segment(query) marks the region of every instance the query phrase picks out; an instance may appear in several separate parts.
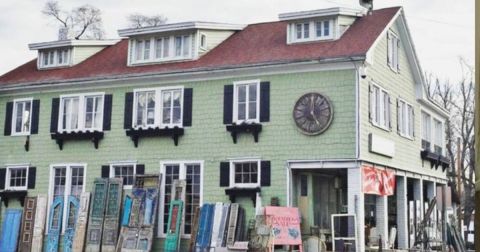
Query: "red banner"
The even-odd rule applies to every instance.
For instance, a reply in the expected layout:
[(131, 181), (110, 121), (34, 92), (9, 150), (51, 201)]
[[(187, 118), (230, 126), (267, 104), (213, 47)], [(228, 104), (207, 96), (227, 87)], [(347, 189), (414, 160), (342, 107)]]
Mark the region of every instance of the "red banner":
[(369, 166), (362, 166), (363, 188), (363, 192), (367, 194), (385, 195), (389, 196), (394, 194), (396, 182), (395, 175), (394, 171), (386, 169), (379, 169)]

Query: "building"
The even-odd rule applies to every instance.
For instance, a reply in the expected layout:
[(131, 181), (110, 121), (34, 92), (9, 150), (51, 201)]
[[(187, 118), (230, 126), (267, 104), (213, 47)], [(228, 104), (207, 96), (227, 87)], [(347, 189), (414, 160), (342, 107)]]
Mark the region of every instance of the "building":
[[(193, 209), (205, 202), (238, 201), (246, 210), (247, 219), (254, 218), (256, 207), (269, 204), (275, 196), (281, 205), (298, 206), (302, 216), (302, 232), (306, 235), (315, 231), (331, 238), (331, 214), (344, 213), (355, 214), (358, 227), (369, 226), (364, 230), (357, 230), (358, 250), (362, 251), (380, 235), (386, 247), (391, 227), (396, 227), (396, 248), (407, 248), (413, 245), (414, 231), (433, 198), (441, 199), (447, 183), (443, 125), (449, 113), (432, 102), (425, 91), (424, 81), (402, 7), (392, 7), (367, 13), (363, 10), (336, 8), (280, 14), (279, 21), (246, 25), (199, 22), (188, 22), (133, 29), (118, 30), (122, 40), (69, 40), (30, 44), (30, 50), (38, 50), (38, 57), (0, 77), (0, 118), (5, 118), (0, 144), (0, 188), (8, 192), (15, 190), (25, 192), (29, 195), (46, 194), (51, 204), (54, 197), (73, 195), (92, 190), (94, 177), (124, 176), (126, 193), (131, 187), (132, 175), (147, 173), (162, 173), (162, 178), (157, 247), (162, 245), (168, 217), (168, 196), (172, 179), (185, 179), (187, 183), (186, 207), (182, 238), (189, 239)], [(3, 193), (2, 199), (11, 208), (20, 208), (19, 201), (11, 198), (18, 194)], [(441, 229), (442, 210), (434, 213), (432, 229)], [(66, 222), (67, 215), (65, 207), (62, 223)]]

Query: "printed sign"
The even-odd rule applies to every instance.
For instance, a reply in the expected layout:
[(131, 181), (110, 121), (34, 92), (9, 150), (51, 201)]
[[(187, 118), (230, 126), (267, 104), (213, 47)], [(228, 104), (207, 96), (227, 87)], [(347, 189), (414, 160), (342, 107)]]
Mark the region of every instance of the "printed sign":
[(274, 241), (273, 241), (275, 245), (281, 244), (282, 245), (301, 245), (302, 243), (301, 235), (300, 230), (300, 216), (298, 208), (290, 207), (283, 207), (265, 206), (266, 225), (271, 225), (274, 237)]
[(395, 186), (395, 173), (392, 171), (387, 169), (383, 170), (384, 169), (379, 169), (369, 166), (362, 166), (363, 186), (363, 192), (368, 194), (385, 195), (389, 196), (394, 194)]

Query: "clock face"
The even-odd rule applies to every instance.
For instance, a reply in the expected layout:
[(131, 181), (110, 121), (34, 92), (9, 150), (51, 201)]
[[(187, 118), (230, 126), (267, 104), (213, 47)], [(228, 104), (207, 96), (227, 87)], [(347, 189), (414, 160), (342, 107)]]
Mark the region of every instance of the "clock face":
[(293, 112), (293, 118), (297, 126), (302, 133), (309, 135), (315, 135), (320, 134), (326, 130), (330, 125), (332, 121), (333, 117), (333, 108), (331, 103), (327, 97), (322, 95), (318, 93), (307, 93), (298, 99), (294, 107)]

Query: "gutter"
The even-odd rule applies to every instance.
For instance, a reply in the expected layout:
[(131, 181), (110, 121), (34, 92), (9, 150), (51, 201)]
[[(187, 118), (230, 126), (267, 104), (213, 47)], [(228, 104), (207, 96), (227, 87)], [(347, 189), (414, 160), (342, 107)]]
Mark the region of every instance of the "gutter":
[(157, 78), (175, 77), (210, 74), (234, 72), (240, 70), (251, 70), (261, 68), (269, 68), (292, 65), (293, 66), (311, 65), (315, 64), (340, 63), (350, 62), (353, 60), (360, 61), (365, 59), (365, 55), (357, 55), (359, 56), (331, 58), (321, 58), (314, 60), (298, 60), (282, 61), (263, 63), (239, 65), (235, 66), (216, 67), (210, 68), (201, 68), (159, 73), (158, 72), (115, 75), (94, 77), (95, 78), (82, 78), (66, 80), (53, 80), (37, 82), (31, 82), (2, 85), (0, 82), (0, 91), (10, 91), (23, 90), (31, 88), (37, 88), (52, 87), (54, 84), (56, 88), (66, 86), (91, 84), (94, 83), (97, 85), (101, 82), (130, 81)]

